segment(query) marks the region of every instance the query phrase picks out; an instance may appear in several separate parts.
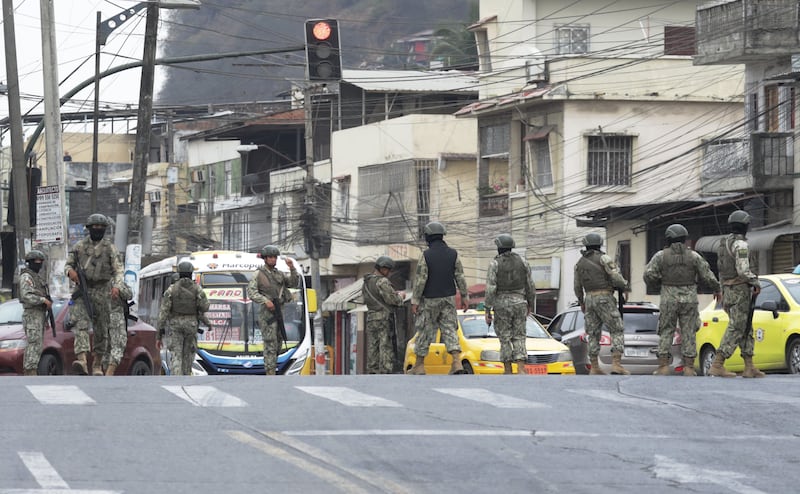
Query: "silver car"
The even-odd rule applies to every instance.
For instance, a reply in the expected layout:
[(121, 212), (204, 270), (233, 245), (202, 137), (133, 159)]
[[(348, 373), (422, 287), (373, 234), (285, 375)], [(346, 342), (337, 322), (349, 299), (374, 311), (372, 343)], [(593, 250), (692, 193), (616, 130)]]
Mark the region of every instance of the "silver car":
[[(633, 374), (650, 374), (658, 368), (658, 326), (659, 310), (657, 306), (649, 302), (626, 302), (623, 307), (624, 345), (622, 365)], [(588, 343), (585, 328), (584, 315), (579, 306), (575, 305), (556, 315), (547, 328), (552, 335), (570, 348), (577, 374), (588, 374), (590, 367), (588, 355)], [(602, 370), (608, 373), (610, 372), (612, 358), (610, 334), (604, 324), (600, 344), (599, 364)], [(674, 372), (682, 372), (681, 339), (680, 334), (677, 330), (674, 334), (671, 349), (671, 367)]]

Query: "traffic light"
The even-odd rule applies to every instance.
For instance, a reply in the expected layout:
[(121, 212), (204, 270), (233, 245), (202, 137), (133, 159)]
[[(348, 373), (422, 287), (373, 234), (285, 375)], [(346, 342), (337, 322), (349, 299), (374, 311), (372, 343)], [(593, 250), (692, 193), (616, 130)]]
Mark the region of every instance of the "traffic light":
[(319, 80), (332, 81), (341, 79), (341, 63), (338, 21), (329, 19), (312, 19), (305, 22), (307, 68), (309, 80)]

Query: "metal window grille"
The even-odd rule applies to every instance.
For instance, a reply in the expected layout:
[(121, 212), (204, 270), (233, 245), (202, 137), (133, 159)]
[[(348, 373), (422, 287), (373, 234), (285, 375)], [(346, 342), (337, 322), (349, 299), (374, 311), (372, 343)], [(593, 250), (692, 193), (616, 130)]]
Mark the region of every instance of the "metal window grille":
[(587, 25), (581, 25), (579, 26), (561, 26), (556, 28), (556, 49), (558, 54), (579, 54), (588, 52), (589, 28)]
[(588, 137), (588, 164), (587, 169), (588, 185), (597, 185), (601, 186), (610, 185), (630, 185), (632, 161), (632, 150), (633, 136), (623, 136), (602, 135)]
[(417, 190), (415, 165), (412, 160), (367, 166), (359, 168), (358, 197), (356, 212), (358, 223), (358, 242), (369, 244), (378, 244), (413, 241), (416, 234), (416, 221), (414, 217), (417, 210)]
[(423, 238), (424, 226), (430, 221), (430, 202), (431, 180), (431, 172), (434, 162), (431, 160), (416, 162), (417, 190), (417, 234), (419, 238)]
[(510, 122), (506, 122), (493, 125), (484, 126), (480, 128), (480, 152), (483, 157), (508, 153), (510, 148)]

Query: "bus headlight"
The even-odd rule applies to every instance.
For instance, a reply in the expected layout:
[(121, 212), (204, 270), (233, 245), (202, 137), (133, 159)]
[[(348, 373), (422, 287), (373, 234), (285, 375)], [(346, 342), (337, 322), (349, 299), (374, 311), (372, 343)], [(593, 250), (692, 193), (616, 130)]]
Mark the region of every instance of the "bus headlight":
[(296, 375), (300, 373), (304, 366), (309, 354), (309, 350), (307, 348), (304, 352), (300, 353), (296, 353), (292, 363), (285, 373), (285, 375)]

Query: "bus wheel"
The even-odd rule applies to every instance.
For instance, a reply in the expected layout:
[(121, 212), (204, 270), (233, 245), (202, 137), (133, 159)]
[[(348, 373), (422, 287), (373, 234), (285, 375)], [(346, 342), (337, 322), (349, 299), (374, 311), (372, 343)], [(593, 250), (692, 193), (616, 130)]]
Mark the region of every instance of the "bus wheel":
[(142, 360), (136, 360), (133, 364), (130, 370), (129, 374), (135, 376), (148, 376), (152, 375), (152, 370), (150, 366), (146, 361)]

